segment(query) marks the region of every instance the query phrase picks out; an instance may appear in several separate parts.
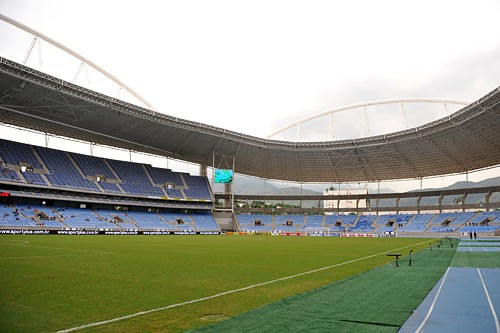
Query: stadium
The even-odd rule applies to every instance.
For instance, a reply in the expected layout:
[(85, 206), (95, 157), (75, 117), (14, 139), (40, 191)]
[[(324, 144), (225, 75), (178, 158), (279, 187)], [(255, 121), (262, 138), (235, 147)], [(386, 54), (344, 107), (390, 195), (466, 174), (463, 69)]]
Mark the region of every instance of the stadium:
[[(0, 140), (0, 241), (2, 274), (0, 292), (0, 324), (5, 332), (181, 332), (185, 331), (220, 332), (499, 332), (500, 282), (500, 184), (483, 181), (474, 185), (467, 177), (484, 171), (497, 176), (500, 163), (500, 87), (495, 87), (471, 102), (446, 99), (386, 99), (338, 108), (296, 121), (266, 138), (162, 113), (143, 97), (90, 60), (35, 29), (0, 13), (2, 22), (27, 34), (33, 40), (23, 61), (0, 56), (0, 120), (4, 134)], [(409, 102), (459, 105), (452, 113), (408, 128), (353, 138), (337, 139), (332, 135), (334, 114), (359, 108), (365, 112), (374, 105), (397, 104), (404, 119)], [(82, 64), (72, 82), (27, 65), (33, 51), (43, 41)], [(130, 102), (76, 83), (82, 67), (99, 72), (135, 99)], [(329, 139), (301, 140), (298, 134), (323, 116), (330, 119)], [(457, 176), (467, 181), (443, 188), (422, 188), (423, 180)], [(385, 182), (403, 183), (409, 179), (421, 184), (410, 191), (380, 191)], [(298, 184), (294, 191), (272, 193), (264, 188), (280, 182)], [(243, 182), (264, 182), (259, 194), (241, 191)], [(307, 184), (319, 184), (327, 191), (302, 193)], [(297, 138), (275, 135), (294, 128)], [(51, 142), (63, 142), (57, 149)], [(36, 137), (37, 145), (26, 138)]]

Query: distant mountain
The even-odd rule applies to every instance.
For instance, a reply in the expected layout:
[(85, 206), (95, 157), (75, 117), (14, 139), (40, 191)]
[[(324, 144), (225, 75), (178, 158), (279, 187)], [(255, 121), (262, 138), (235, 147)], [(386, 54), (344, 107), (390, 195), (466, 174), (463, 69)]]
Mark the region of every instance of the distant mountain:
[[(236, 175), (234, 180), (236, 194), (261, 195), (261, 194), (274, 195), (284, 195), (288, 194), (293, 195), (300, 195), (300, 185), (294, 186), (289, 183), (284, 183), (277, 181), (265, 181), (257, 178), (239, 175)], [(331, 186), (337, 189), (339, 185), (337, 184), (332, 184), (329, 186), (325, 184), (304, 184), (302, 188), (302, 195), (322, 195), (324, 190)], [(379, 193), (395, 193), (395, 191), (389, 188), (381, 188)], [(355, 190), (363, 189), (363, 186), (358, 186), (350, 185), (349, 188)], [(344, 190), (348, 186), (345, 184), (340, 184), (340, 188)], [(284, 193), (277, 192), (278, 189), (286, 189)], [(291, 192), (293, 187), (297, 192)]]
[[(319, 192), (292, 186), (275, 182), (269, 181), (264, 182), (263, 180), (250, 177), (238, 176), (235, 179), (235, 190), (236, 194), (259, 195), (322, 195), (322, 192)], [(302, 207), (307, 208), (316, 207), (318, 206), (318, 202), (302, 201)], [(293, 205), (299, 205), (301, 201), (297, 200), (291, 201), (283, 201), (284, 204)], [(269, 201), (269, 203), (274, 204), (281, 203), (281, 201)]]
[[(423, 189), (423, 191), (428, 190), (447, 190), (482, 187), (500, 186), (500, 177), (495, 177), (476, 182), (467, 182), (463, 181), (457, 182), (447, 187), (435, 188)], [(467, 196), (466, 203), (471, 204), (477, 204), (485, 201), (485, 194), (472, 194)], [(438, 205), (438, 197), (429, 197), (427, 198), (422, 198), (421, 203), (422, 206), (429, 205)], [(445, 196), (443, 200), (443, 205), (454, 205), (458, 204), (453, 200), (460, 198), (462, 195), (456, 195), (454, 196)], [(400, 206), (412, 206), (416, 205), (416, 199), (401, 199)], [(500, 193), (493, 193), (492, 197), (490, 198), (491, 202), (496, 202), (500, 201)], [(416, 190), (408, 192), (416, 192)]]
[[(238, 175), (235, 178), (235, 188), (236, 194), (263, 195), (322, 195), (327, 186), (324, 184), (310, 184), (304, 185), (302, 189), (298, 186), (292, 186), (288, 183), (284, 183), (273, 181), (265, 181), (261, 179)], [(427, 188), (420, 190), (413, 190), (408, 192), (439, 190), (445, 190), (469, 188), (479, 187), (500, 186), (500, 177), (495, 177), (476, 182), (465, 182), (463, 181), (457, 182), (447, 187), (437, 188)], [(476, 203), (485, 202), (485, 198), (483, 194), (472, 194), (467, 197), (466, 203)], [(416, 198), (400, 199), (399, 206), (416, 206)], [(437, 205), (438, 201), (438, 197), (422, 198), (421, 205)], [(395, 206), (395, 199), (382, 199), (378, 202), (380, 206)], [(446, 196), (443, 201), (443, 205), (451, 205), (456, 204), (453, 200), (461, 196)], [(500, 193), (494, 193), (491, 198), (492, 202), (500, 202)], [(302, 207), (313, 206), (317, 206), (318, 202), (309, 202), (303, 201)], [(379, 193), (397, 193), (394, 190), (387, 188), (381, 188)], [(284, 203), (292, 205), (298, 205), (300, 201), (290, 201)], [(358, 189), (363, 187), (350, 186), (353, 189)], [(341, 188), (346, 188), (346, 184), (341, 184)], [(337, 188), (338, 184), (332, 185)]]
[(235, 189), (235, 193), (238, 194), (256, 195), (265, 194), (267, 195), (276, 190), (278, 188), (271, 182), (267, 181), (265, 182), (261, 179), (237, 175), (236, 176), (234, 182)]

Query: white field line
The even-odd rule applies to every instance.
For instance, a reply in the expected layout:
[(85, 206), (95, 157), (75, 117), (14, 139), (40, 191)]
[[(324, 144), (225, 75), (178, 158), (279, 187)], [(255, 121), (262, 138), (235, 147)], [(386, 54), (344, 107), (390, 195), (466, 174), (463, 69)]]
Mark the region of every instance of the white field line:
[(14, 243), (6, 243), (2, 242), (1, 244), (3, 245), (16, 246), (29, 244), (29, 241), (13, 240), (8, 240), (6, 241), (16, 242)]
[(430, 316), (441, 291), (447, 276), (450, 269), (450, 267), (448, 267), (441, 283), (433, 301), (428, 311), (428, 312), (420, 325), (415, 332), (415, 333), (419, 333), (420, 332)]
[(492, 312), (496, 327), (496, 332), (499, 333), (500, 333), (500, 324), (494, 307), (491, 300), (489, 293), (487, 289), (483, 278), (479, 268), (477, 268), (477, 271), (479, 275), (481, 282), (487, 298), (490, 308), (491, 312)]
[(356, 259), (350, 260), (345, 262), (327, 266), (312, 270), (264, 282), (255, 284), (240, 288), (223, 292), (197, 299), (187, 301), (162, 307), (142, 311), (135, 313), (98, 322), (91, 323), (58, 331), (55, 333), (65, 333), (72, 332), (92, 327), (103, 325), (152, 313), (161, 311), (186, 305), (200, 302), (239, 292), (267, 285), (278, 282), (287, 280), (321, 271), (333, 268), (368, 259), (377, 256), (415, 246), (429, 242), (427, 239), (426, 241), (382, 252)]
[(48, 258), (68, 257), (84, 256), (89, 255), (106, 255), (103, 253), (87, 253), (85, 254), (68, 254), (54, 255), (50, 255), (42, 256), (44, 255), (36, 256), (28, 256), (8, 257), (0, 257), (0, 260), (9, 260), (28, 259)]
[(108, 252), (91, 250), (83, 249), (79, 249), (65, 248), (55, 247), (45, 246), (35, 245), (29, 244), (31, 243), (27, 241), (23, 241), (11, 240), (19, 243), (0, 243), (0, 244), (12, 246), (24, 246), (32, 248), (36, 248), (47, 249), (55, 250), (68, 251), (81, 252), (93, 254), (108, 255), (114, 254), (115, 253)]
[(62, 248), (58, 247), (42, 246), (37, 245), (33, 245), (29, 244), (30, 245), (26, 245), (26, 247), (37, 248), (50, 249), (54, 250), (69, 251), (79, 252), (95, 254), (108, 255), (115, 254), (111, 252), (98, 251), (83, 249)]

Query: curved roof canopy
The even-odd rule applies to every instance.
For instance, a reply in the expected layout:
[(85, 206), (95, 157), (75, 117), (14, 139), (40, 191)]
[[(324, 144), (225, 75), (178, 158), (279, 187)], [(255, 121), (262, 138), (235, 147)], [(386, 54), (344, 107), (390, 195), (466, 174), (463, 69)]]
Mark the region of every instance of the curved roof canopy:
[(236, 172), (268, 179), (287, 180), (301, 182), (328, 182), (373, 181), (414, 178), (464, 172), (499, 165), (500, 161), (500, 87), (473, 103), (447, 117), (416, 128), (390, 134), (360, 139), (323, 142), (290, 142), (264, 139), (170, 116), (133, 105), (61, 80), (6, 59), (0, 57), (0, 122), (95, 143), (160, 155), (205, 165), (212, 166), (215, 155), (234, 158)]

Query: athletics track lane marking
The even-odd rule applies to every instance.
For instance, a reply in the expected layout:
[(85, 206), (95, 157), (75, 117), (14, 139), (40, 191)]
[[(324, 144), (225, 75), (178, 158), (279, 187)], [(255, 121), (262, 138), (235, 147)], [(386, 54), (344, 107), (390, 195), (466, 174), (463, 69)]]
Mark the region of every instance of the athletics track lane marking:
[(477, 268), (477, 271), (479, 275), (482, 285), (484, 290), (491, 310), (494, 318), (496, 328), (496, 332), (499, 333), (500, 333), (500, 326), (498, 318), (496, 314), (496, 312), (491, 300), (489, 293), (487, 289), (482, 275), (479, 268)]
[(420, 325), (415, 332), (415, 333), (419, 333), (420, 332), (430, 316), (433, 310), (438, 298), (443, 286), (447, 276), (450, 269), (450, 267), (448, 267), (443, 278), (438, 290), (432, 303), (428, 311), (428, 312)]
[[(427, 239), (426, 241), (390, 250), (371, 255), (361, 258), (350, 260), (342, 263), (331, 265), (308, 271), (256, 284), (236, 289), (223, 292), (197, 299), (187, 301), (158, 308), (142, 311), (135, 313), (98, 322), (91, 323), (78, 326), (58, 331), (55, 333), (68, 333), (92, 327), (104, 325), (115, 322), (161, 311), (186, 305), (200, 302), (239, 292), (274, 283), (291, 279), (297, 277), (306, 275), (325, 270), (337, 267), (371, 258), (377, 256), (400, 250), (430, 242)], [(436, 240), (434, 238), (431, 242)]]

